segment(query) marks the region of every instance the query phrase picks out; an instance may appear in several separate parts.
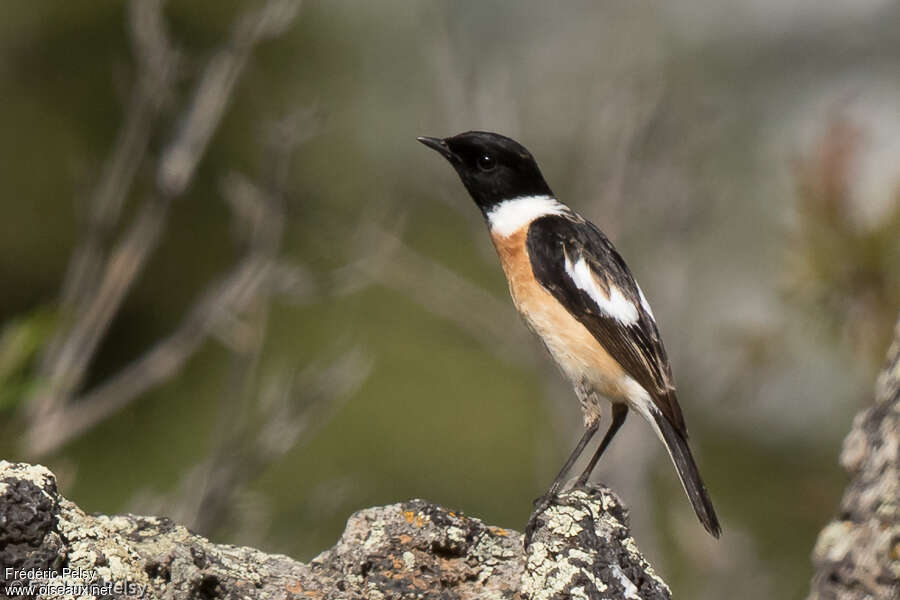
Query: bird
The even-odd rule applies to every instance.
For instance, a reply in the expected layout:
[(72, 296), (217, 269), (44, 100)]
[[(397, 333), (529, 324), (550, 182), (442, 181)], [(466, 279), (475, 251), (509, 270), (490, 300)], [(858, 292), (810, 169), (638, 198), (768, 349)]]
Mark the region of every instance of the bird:
[(543, 513), (566, 484), (568, 474), (599, 429), (604, 399), (611, 404), (611, 424), (574, 487), (586, 485), (591, 473), (631, 410), (643, 418), (666, 447), (684, 490), (702, 526), (717, 539), (721, 534), (721, 525), (690, 448), (685, 421), (677, 399), (672, 370), (651, 307), (627, 265), (605, 234), (595, 225), (557, 199), (542, 174), (534, 157), (521, 143), (499, 134), (485, 131), (469, 131), (447, 138), (417, 137), (418, 141), (442, 155), (454, 168), (475, 204), (481, 210), (502, 266), (515, 307), (573, 387), (581, 407), (585, 431), (545, 494), (535, 501), (535, 508), (527, 524), (524, 540), (527, 547)]

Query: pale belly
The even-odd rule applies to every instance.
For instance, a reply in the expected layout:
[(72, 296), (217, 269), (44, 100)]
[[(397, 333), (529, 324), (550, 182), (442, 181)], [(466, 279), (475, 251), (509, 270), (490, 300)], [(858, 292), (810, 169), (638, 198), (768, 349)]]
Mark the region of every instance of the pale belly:
[(586, 328), (566, 311), (550, 294), (536, 283), (532, 284), (519, 281), (510, 285), (511, 294), (516, 305), (530, 329), (540, 338), (556, 363), (581, 394), (589, 390), (578, 389), (587, 385), (596, 392), (612, 401), (625, 401), (625, 380), (627, 376), (621, 367), (603, 348)]
[(591, 423), (599, 419), (604, 397), (610, 401), (630, 403), (629, 393), (632, 389), (633, 382), (616, 360), (612, 358), (587, 329), (579, 322), (545, 289), (535, 280), (525, 247), (526, 227), (517, 233), (506, 237), (494, 236), (493, 240), (507, 278), (512, 299), (529, 328), (539, 337), (561, 370), (574, 386), (582, 407), (585, 423)]

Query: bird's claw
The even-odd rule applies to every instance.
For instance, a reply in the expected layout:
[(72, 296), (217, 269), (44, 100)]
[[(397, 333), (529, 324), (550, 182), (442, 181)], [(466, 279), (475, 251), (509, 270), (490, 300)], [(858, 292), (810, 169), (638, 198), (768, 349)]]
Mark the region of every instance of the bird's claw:
[(539, 523), (539, 518), (550, 505), (557, 495), (556, 489), (546, 494), (535, 499), (533, 502), (534, 509), (527, 522), (524, 534), (524, 545), (526, 549), (530, 544), (534, 533)]

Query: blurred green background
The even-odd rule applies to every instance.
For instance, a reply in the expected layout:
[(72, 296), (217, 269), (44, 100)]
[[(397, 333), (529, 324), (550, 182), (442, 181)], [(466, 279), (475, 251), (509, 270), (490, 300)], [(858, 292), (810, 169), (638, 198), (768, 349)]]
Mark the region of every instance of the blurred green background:
[[(56, 401), (77, 416), (86, 397), (178, 328), (199, 297), (252, 247), (253, 210), (241, 210), (247, 181), (278, 198), (275, 222), (283, 229), (270, 288), (210, 329), (173, 372), (73, 438), (36, 451), (34, 406), (46, 392), (53, 342), (70, 333), (72, 314), (60, 310), (60, 293), (76, 248), (88, 233), (92, 205), (131, 109), (141, 66), (126, 2), (9, 2), (0, 5), (0, 176), (4, 182), (0, 241), (0, 457), (46, 463), (59, 475), (64, 493), (89, 511), (169, 513), (218, 541), (253, 545), (306, 560), (333, 544), (351, 512), (419, 496), (520, 531), (532, 507), (581, 433), (574, 395), (517, 319), (480, 216), (449, 166), (414, 140), (482, 128), (514, 136), (533, 151), (556, 195), (599, 224), (619, 246), (650, 300), (667, 344), (699, 462), (726, 531), (717, 544), (697, 524), (660, 444), (640, 420), (632, 417), (594, 475), (620, 493), (631, 508), (636, 539), (679, 598), (802, 598), (811, 574), (808, 558), (818, 530), (837, 509), (844, 480), (836, 455), (854, 413), (866, 404), (900, 304), (900, 29), (900, 4), (883, 1), (627, 2), (309, 2), (253, 48), (186, 190), (172, 197), (158, 237), (77, 382)], [(156, 114), (117, 219), (98, 239), (109, 254), (160, 188), (159, 159), (181, 134), (205, 67), (241, 46), (232, 42), (235, 20), (261, 5), (243, 1), (170, 1), (163, 8), (164, 26), (180, 60)], [(279, 131), (298, 145), (291, 154), (278, 145)]]

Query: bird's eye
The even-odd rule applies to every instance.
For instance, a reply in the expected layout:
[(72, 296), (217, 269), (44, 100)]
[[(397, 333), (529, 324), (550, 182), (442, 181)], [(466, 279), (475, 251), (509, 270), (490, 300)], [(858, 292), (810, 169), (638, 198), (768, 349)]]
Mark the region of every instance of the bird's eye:
[(478, 157), (477, 164), (478, 168), (482, 171), (490, 171), (494, 169), (496, 165), (495, 159), (489, 155), (485, 154)]

